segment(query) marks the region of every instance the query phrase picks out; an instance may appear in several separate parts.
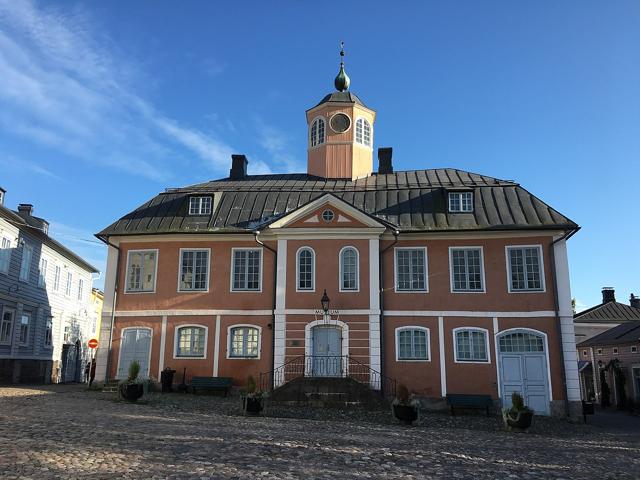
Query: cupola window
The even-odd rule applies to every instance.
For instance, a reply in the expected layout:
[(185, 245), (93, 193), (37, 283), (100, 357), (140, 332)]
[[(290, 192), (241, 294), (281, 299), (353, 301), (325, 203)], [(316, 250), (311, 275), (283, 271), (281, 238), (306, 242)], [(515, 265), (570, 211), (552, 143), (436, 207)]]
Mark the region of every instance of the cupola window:
[(313, 121), (311, 128), (310, 135), (310, 143), (312, 147), (325, 143), (325, 122), (323, 118), (318, 118)]
[(371, 148), (371, 125), (367, 120), (363, 118), (359, 118), (356, 122), (356, 127), (355, 136), (356, 142)]

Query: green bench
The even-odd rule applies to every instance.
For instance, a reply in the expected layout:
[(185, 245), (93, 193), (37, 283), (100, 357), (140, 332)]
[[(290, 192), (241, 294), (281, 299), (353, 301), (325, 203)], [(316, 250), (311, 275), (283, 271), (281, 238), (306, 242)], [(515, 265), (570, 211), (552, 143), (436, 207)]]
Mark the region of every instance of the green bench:
[(232, 386), (232, 378), (226, 377), (199, 377), (195, 376), (197, 377), (192, 377), (190, 386), (193, 394), (195, 394), (199, 390), (211, 390), (216, 391), (223, 390), (226, 397), (229, 391)]
[(489, 410), (493, 408), (493, 401), (490, 395), (459, 394), (446, 394), (447, 403), (450, 407), (452, 415), (455, 415), (454, 407), (469, 408), (485, 408), (487, 416), (491, 415)]

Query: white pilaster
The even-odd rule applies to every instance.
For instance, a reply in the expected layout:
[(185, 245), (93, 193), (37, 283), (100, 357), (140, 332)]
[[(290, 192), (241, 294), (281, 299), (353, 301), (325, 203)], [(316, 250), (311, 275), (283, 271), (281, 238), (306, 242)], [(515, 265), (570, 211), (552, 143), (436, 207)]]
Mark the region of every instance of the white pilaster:
[(558, 305), (558, 315), (560, 319), (561, 336), (561, 340), (564, 362), (567, 396), (567, 401), (581, 401), (580, 391), (579, 376), (577, 361), (577, 353), (575, 341), (575, 334), (571, 304), (571, 296), (569, 272), (567, 251), (565, 239), (554, 244), (554, 251), (556, 278)]
[[(287, 259), (287, 239), (278, 239), (277, 246), (276, 285), (276, 312), (284, 312), (286, 307), (286, 281)], [(282, 313), (275, 314), (274, 337), (274, 369), (282, 366), (285, 362), (286, 332), (286, 315)]]
[(166, 343), (167, 319), (166, 315), (162, 317), (161, 336), (159, 354), (159, 364), (158, 381), (161, 377), (161, 373), (164, 368), (165, 351)]
[[(96, 377), (97, 381), (107, 381), (107, 368), (108, 358), (110, 350), (112, 313), (113, 303), (115, 296), (115, 284), (118, 255), (118, 249), (108, 245), (107, 263), (105, 275), (104, 296), (99, 342), (99, 346), (96, 353)], [(61, 316), (61, 328), (63, 328), (64, 321)]]
[[(369, 239), (369, 245), (370, 297), (370, 311), (380, 311), (379, 262), (379, 238)], [(378, 372), (381, 372), (381, 333), (380, 324), (381, 314), (369, 314), (369, 337), (370, 359), (370, 368)]]
[(216, 377), (218, 376), (219, 368), (220, 338), (221, 318), (220, 314), (216, 316), (215, 335), (214, 343), (213, 364), (213, 376)]
[(442, 316), (438, 316), (438, 321), (439, 347), (440, 368), (441, 388), (441, 396), (445, 397), (447, 392), (446, 377), (446, 360), (445, 351), (444, 328), (444, 320)]

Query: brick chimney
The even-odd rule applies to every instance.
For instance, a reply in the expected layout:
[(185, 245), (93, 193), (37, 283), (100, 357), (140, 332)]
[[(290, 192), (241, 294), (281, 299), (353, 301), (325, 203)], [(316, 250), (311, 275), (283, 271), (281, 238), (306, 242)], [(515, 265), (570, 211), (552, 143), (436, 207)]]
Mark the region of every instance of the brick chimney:
[(640, 297), (636, 297), (633, 293), (630, 296), (630, 306), (636, 308), (640, 309)]
[(33, 213), (33, 205), (31, 204), (19, 204), (18, 207), (18, 213), (21, 217), (26, 218), (31, 217)]
[(616, 302), (615, 295), (615, 291), (613, 287), (603, 287), (602, 290), (602, 299), (603, 297), (602, 303)]
[(247, 171), (248, 161), (245, 155), (233, 154), (232, 157), (232, 167), (230, 171), (230, 179), (235, 180), (239, 180), (245, 178), (247, 175)]
[(4, 188), (0, 187), (0, 206), (3, 206), (4, 204), (4, 199), (5, 197), (6, 191)]
[(382, 147), (378, 149), (378, 174), (389, 174), (393, 173), (392, 156), (392, 147)]

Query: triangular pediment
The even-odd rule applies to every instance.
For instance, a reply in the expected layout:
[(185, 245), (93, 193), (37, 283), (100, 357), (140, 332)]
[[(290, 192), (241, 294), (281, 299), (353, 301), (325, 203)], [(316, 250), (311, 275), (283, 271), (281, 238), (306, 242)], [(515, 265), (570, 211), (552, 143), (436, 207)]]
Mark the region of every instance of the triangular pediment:
[(327, 194), (287, 214), (270, 225), (268, 229), (295, 228), (323, 229), (330, 228), (385, 228), (384, 224), (341, 199), (331, 194)]

